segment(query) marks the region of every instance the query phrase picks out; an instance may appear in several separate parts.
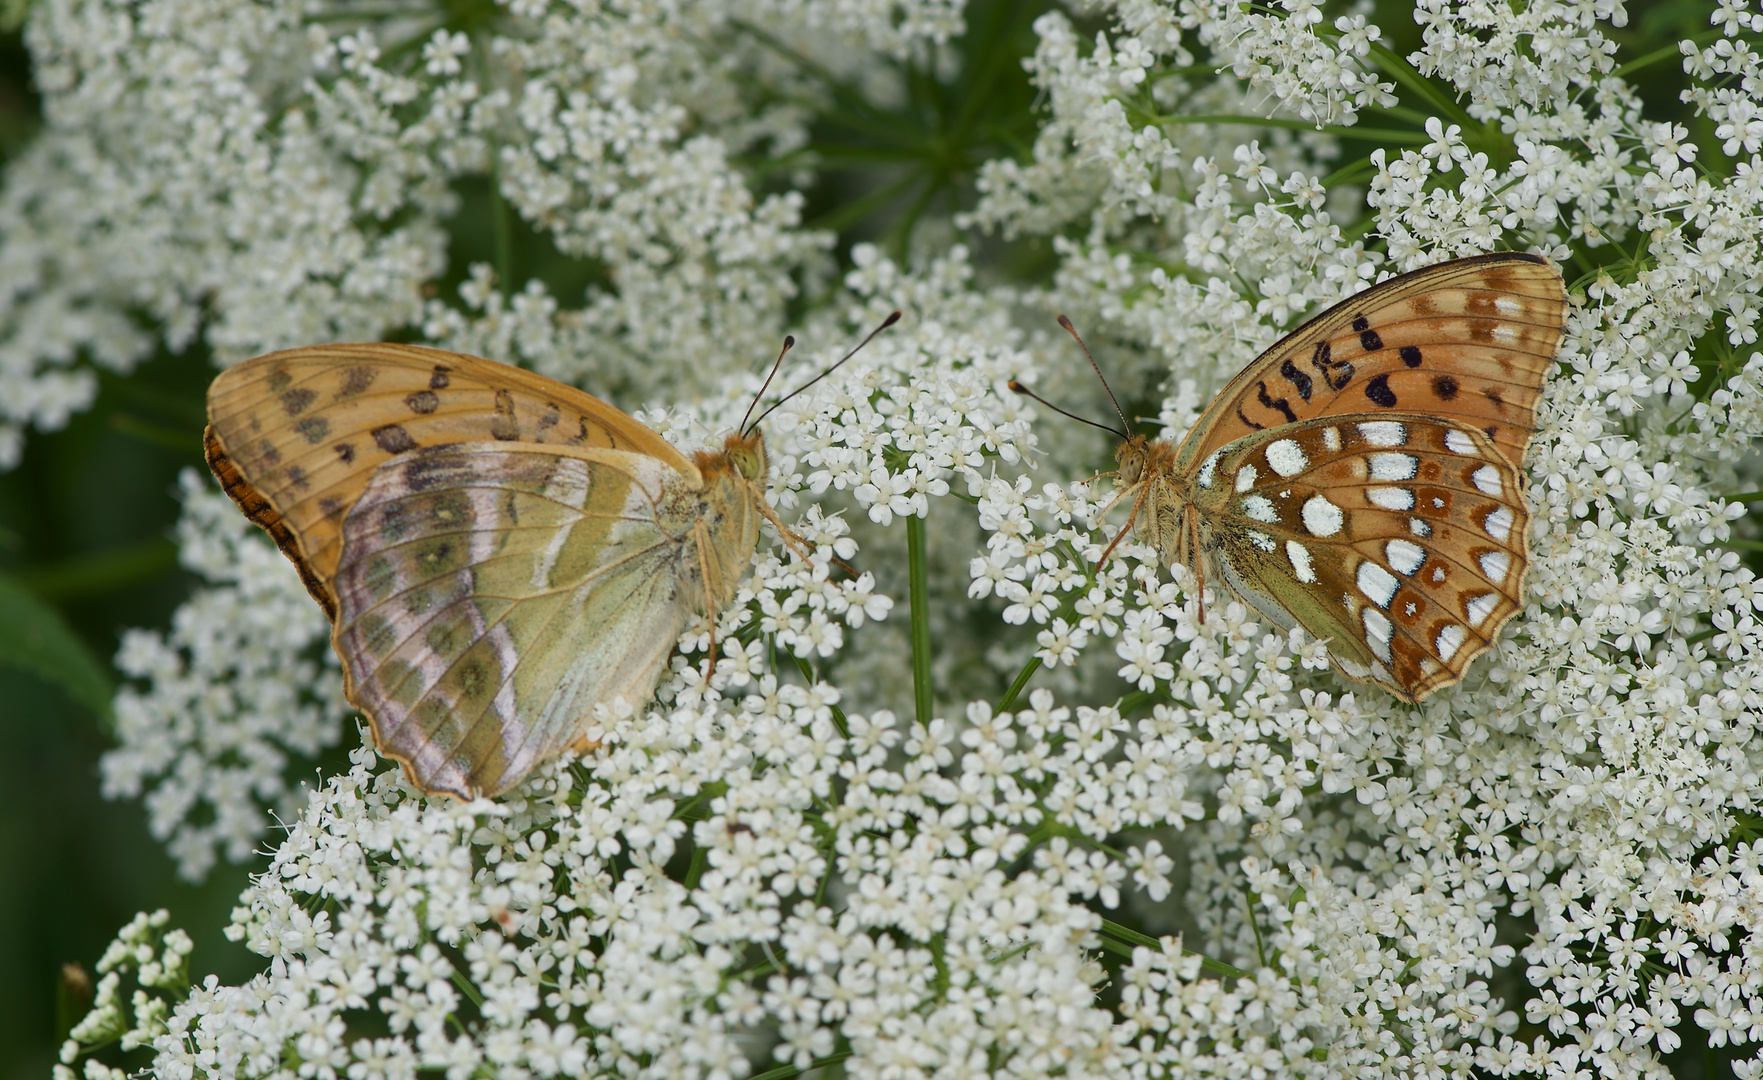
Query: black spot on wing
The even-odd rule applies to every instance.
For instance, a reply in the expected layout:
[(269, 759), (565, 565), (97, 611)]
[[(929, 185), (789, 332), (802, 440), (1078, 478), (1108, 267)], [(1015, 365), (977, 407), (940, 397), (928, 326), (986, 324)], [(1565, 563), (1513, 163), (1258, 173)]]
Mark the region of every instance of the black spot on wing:
[(321, 416), (314, 416), (301, 421), (296, 425), (297, 429), (309, 444), (316, 445), (323, 441), (330, 431), (330, 425), (329, 420)]
[(355, 457), (355, 449), (352, 443), (343, 442), (335, 445), (334, 448), (339, 458), (343, 464), (348, 464), (352, 463)]
[(491, 434), (493, 438), (503, 441), (514, 441), (520, 438), (519, 426), (515, 416), (515, 407), (511, 392), (504, 389), (495, 392), (495, 414), (491, 420)]
[(450, 384), (449, 373), (451, 369), (441, 365), (435, 365), (429, 383), (430, 390), (439, 390), (447, 388)]
[(297, 416), (307, 408), (318, 397), (314, 391), (304, 388), (300, 388), (287, 391), (281, 395), (281, 401), (288, 416)]
[(1259, 381), (1258, 386), (1258, 400), (1265, 407), (1276, 410), (1283, 414), (1288, 423), (1296, 423), (1297, 417), (1285, 398), (1274, 399), (1270, 397), (1265, 381)]
[(1368, 381), (1365, 390), (1366, 396), (1374, 403), (1382, 407), (1387, 408), (1395, 406), (1397, 402), (1396, 394), (1388, 386), (1388, 374), (1379, 374)]
[(395, 454), (414, 449), (419, 446), (402, 426), (393, 424), (376, 428), (371, 431), (371, 435), (381, 450), (389, 454)]
[(1459, 393), (1459, 385), (1453, 376), (1446, 374), (1435, 376), (1432, 382), (1432, 388), (1435, 395), (1442, 401), (1450, 401)]
[(1308, 402), (1312, 396), (1313, 383), (1310, 376), (1298, 369), (1288, 357), (1282, 364), (1279, 370), (1280, 375), (1293, 385), (1303, 399)]
[(438, 407), (438, 395), (431, 390), (423, 390), (412, 393), (405, 398), (405, 403), (412, 412), (422, 415), (433, 413)]
[(1374, 352), (1382, 349), (1383, 345), (1381, 338), (1376, 331), (1365, 329), (1360, 334), (1361, 347), (1367, 352)]
[(1418, 346), (1408, 345), (1400, 347), (1399, 354), (1405, 365), (1411, 368), (1420, 366), (1422, 362), (1422, 355)]
[(345, 370), (342, 383), (336, 395), (337, 399), (358, 395), (370, 387), (376, 376), (376, 372), (373, 368), (363, 365), (358, 365)]

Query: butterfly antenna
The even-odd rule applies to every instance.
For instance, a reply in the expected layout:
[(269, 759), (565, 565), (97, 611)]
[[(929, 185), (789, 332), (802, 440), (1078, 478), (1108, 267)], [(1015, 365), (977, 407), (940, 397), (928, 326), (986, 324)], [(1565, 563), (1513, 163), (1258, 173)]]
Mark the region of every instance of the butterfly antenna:
[(1016, 393), (1030, 398), (1060, 414), (1067, 417), (1111, 433), (1123, 440), (1130, 438), (1127, 433), (1068, 411), (1050, 403), (1014, 379), (1008, 382), (1009, 389)]
[(1101, 382), (1122, 423), (1123, 429), (1130, 430), (1131, 426), (1095, 360), (1068, 318), (1061, 314), (1056, 317), (1058, 322), (1076, 340)]
[[(777, 408), (789, 400), (805, 391), (835, 371), (883, 331), (895, 324), (901, 317), (902, 313), (896, 309), (887, 318), (846, 355), (808, 381), (782, 397), (752, 422), (755, 427)], [(750, 429), (743, 423), (743, 433)]]
[(795, 343), (794, 335), (786, 335), (783, 345), (778, 357), (760, 389), (755, 395), (743, 417), (742, 423), (737, 430), (745, 432), (747, 428), (747, 421), (758, 402), (781, 367), (784, 357)]

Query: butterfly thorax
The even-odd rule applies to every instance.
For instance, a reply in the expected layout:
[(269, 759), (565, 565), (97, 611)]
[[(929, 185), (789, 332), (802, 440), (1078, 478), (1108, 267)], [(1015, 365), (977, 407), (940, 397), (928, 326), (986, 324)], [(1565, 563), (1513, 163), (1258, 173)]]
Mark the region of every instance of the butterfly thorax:
[(1193, 495), (1175, 470), (1175, 448), (1165, 440), (1150, 440), (1141, 433), (1123, 441), (1116, 451), (1119, 499), (1130, 511), (1135, 537), (1156, 549), (1162, 561), (1187, 563), (1188, 557), (1184, 512)]
[(720, 452), (698, 451), (691, 458), (701, 480), (695, 487), (686, 482), (666, 489), (657, 518), (665, 523), (676, 523), (686, 541), (682, 554), (682, 599), (694, 610), (704, 613), (724, 608), (732, 601), (756, 546), (763, 494), (762, 483), (769, 466), (762, 436), (756, 429), (748, 435), (730, 434)]

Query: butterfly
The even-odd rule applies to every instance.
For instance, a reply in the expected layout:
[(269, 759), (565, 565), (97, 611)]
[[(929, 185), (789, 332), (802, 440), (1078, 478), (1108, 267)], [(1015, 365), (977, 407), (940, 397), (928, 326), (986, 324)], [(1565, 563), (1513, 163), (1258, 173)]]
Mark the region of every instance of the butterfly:
[(767, 519), (799, 550), (801, 541), (779, 521), (763, 496), (769, 463), (757, 420), (727, 436), (721, 450), (684, 455), (638, 420), (573, 387), (505, 364), (413, 345), (336, 344), (276, 351), (219, 374), (208, 391), (207, 462), (227, 494), (274, 539), (332, 622), (332, 644), (342, 663), (346, 696), (368, 716), (378, 752), (400, 762), (415, 787), (464, 799), (499, 795), (564, 749), (587, 750), (595, 705), (621, 698), (638, 709), (647, 703), (684, 628), (730, 605), (757, 549), (759, 519)]
[(1529, 523), (1520, 464), (1534, 429), (1535, 407), (1563, 336), (1566, 295), (1559, 270), (1545, 258), (1521, 253), (1495, 253), (1446, 262), (1397, 276), (1332, 306), (1270, 347), (1225, 386), (1178, 445), (1131, 433), (1122, 410), (1115, 505), (1131, 505), (1130, 517), (1102, 558), (1131, 531), (1165, 562), (1193, 568), (1200, 596), (1209, 576), (1283, 630), (1298, 626), (1327, 645), (1334, 664), (1354, 681), (1370, 681), (1410, 704), (1456, 682), (1521, 605)]

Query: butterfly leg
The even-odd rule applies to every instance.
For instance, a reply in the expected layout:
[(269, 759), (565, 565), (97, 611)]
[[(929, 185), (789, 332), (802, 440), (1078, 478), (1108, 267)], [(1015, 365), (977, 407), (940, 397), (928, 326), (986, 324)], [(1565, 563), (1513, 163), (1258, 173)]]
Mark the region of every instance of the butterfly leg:
[(718, 646), (716, 632), (717, 616), (715, 602), (716, 589), (712, 583), (712, 570), (709, 562), (710, 538), (707, 525), (701, 517), (694, 526), (693, 530), (705, 599), (705, 614), (709, 624), (709, 652), (705, 676), (706, 685), (711, 680), (716, 664)]
[(1198, 609), (1198, 621), (1203, 625), (1205, 621), (1204, 600), (1205, 578), (1204, 566), (1205, 558), (1199, 546), (1198, 522), (1196, 513), (1191, 505), (1184, 508), (1184, 514), (1186, 518), (1190, 536), (1190, 549), (1192, 553), (1192, 567), (1196, 581), (1196, 598)]
[[(1133, 508), (1126, 523), (1098, 560), (1098, 568), (1104, 565), (1116, 547), (1131, 531), (1150, 489), (1148, 484), (1142, 483), (1137, 486), (1139, 490), (1133, 504)], [(1103, 515), (1127, 493), (1123, 492), (1102, 511)]]
[[(759, 511), (779, 532), (788, 546), (807, 562), (811, 560), (814, 548), (812, 544), (788, 527), (761, 497), (755, 497), (754, 502)], [(832, 557), (831, 562), (855, 578), (860, 576), (856, 570), (837, 557)]]

